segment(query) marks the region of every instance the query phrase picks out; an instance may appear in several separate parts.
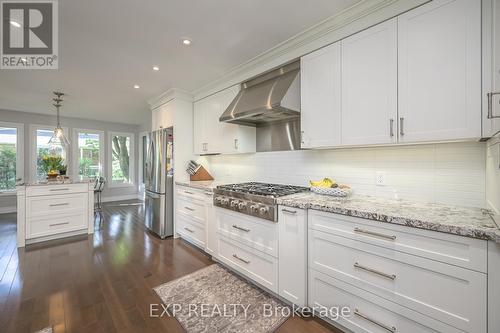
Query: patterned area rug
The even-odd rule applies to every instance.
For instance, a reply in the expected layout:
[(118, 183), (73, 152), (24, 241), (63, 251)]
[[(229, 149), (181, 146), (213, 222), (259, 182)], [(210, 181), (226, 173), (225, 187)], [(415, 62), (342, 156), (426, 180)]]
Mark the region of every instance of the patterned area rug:
[(168, 309), (169, 313), (174, 316), (188, 333), (215, 332), (234, 332), (263, 333), (272, 332), (277, 328), (287, 319), (287, 315), (274, 309), (280, 309), (285, 306), (278, 300), (219, 265), (215, 264), (159, 286), (154, 289)]

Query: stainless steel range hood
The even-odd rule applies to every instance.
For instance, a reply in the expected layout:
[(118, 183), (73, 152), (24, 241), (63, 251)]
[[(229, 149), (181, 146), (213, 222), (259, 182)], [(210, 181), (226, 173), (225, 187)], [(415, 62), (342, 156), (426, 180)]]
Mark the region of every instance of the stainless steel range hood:
[(218, 120), (225, 122), (251, 126), (262, 126), (269, 123), (280, 122), (287, 120), (293, 121), (300, 117), (300, 62), (296, 61), (243, 83), (242, 84), (242, 89)]

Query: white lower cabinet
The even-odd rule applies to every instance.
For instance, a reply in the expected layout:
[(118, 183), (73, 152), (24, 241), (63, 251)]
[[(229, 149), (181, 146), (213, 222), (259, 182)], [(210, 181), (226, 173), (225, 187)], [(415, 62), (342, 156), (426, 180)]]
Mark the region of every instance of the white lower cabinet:
[(279, 235), (279, 295), (292, 303), (303, 307), (307, 305), (307, 210), (279, 206)]
[(213, 204), (213, 192), (204, 191), (205, 198), (206, 220), (206, 236), (205, 251), (213, 257), (217, 257), (217, 228), (215, 214), (215, 208)]
[(487, 332), (487, 271), (483, 264), (487, 257), (486, 241), (370, 221), (365, 219), (309, 210), (308, 215), (308, 234), (309, 306), (350, 305), (352, 311), (359, 311), (348, 318), (338, 321), (355, 332), (466, 332), (476, 333)]

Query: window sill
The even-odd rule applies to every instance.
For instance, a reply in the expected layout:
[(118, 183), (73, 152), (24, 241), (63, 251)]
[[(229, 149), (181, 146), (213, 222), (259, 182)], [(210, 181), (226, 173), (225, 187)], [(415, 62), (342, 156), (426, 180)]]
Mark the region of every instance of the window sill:
[(114, 183), (110, 182), (106, 184), (108, 188), (131, 188), (136, 187), (136, 185), (132, 183)]

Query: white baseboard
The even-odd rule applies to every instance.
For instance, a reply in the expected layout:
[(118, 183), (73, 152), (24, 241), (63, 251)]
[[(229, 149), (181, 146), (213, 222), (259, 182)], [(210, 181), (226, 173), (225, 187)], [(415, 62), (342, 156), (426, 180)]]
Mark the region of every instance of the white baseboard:
[(0, 214), (13, 213), (17, 212), (17, 208), (16, 206), (12, 206), (10, 207), (0, 207)]
[(136, 194), (132, 194), (119, 196), (114, 196), (102, 197), (102, 202), (109, 202), (126, 200), (141, 199), (141, 197), (139, 197), (137, 193)]

